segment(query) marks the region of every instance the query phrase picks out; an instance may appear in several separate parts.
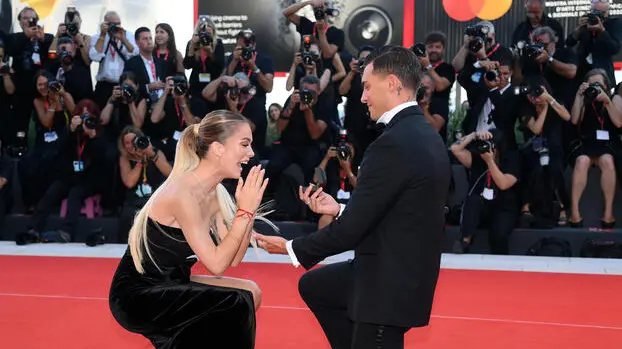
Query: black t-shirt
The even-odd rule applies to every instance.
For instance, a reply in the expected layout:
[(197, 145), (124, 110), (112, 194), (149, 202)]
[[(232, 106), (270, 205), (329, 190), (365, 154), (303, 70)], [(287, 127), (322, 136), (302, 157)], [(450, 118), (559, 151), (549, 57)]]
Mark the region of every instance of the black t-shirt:
[(597, 130), (607, 131), (609, 136), (609, 141), (614, 141), (618, 130), (612, 122), (607, 110), (601, 102), (594, 103), (586, 102), (585, 105), (583, 118), (578, 126), (580, 137), (586, 140), (597, 141)]
[[(325, 138), (327, 133), (330, 128), (331, 113), (330, 110), (331, 105), (329, 101), (324, 98), (320, 95), (318, 102), (312, 107), (312, 109), (315, 120), (323, 120), (327, 125), (327, 130), (322, 137), (316, 140), (312, 139), (309, 134), (304, 113), (299, 110), (299, 106), (295, 107), (291, 114), (289, 122), (287, 126), (282, 132), (280, 142), (282, 145), (293, 146), (308, 146), (319, 145), (319, 142)], [(291, 97), (290, 95), (285, 104), (284, 109), (288, 107)]]
[[(506, 190), (502, 191), (496, 186), (494, 181), (490, 175), (490, 186), (488, 183), (489, 174), (487, 165), (480, 155), (475, 153), (471, 153), (472, 157), (470, 172), (470, 191), (471, 195), (481, 195), (485, 188), (492, 188), (494, 192), (494, 201), (499, 203), (505, 206), (509, 203), (513, 204), (518, 198), (517, 184)], [(521, 161), (519, 151), (508, 151), (501, 155), (497, 164), (502, 173), (511, 175), (520, 180), (520, 167)]]
[(449, 117), (447, 116), (449, 115), (448, 102), (440, 99), (432, 99), (429, 105), (429, 111), (431, 115), (438, 114), (443, 118), (445, 122), (443, 126), (439, 132), (445, 144), (447, 140), (447, 125)]
[(445, 62), (442, 62), (434, 69), (438, 75), (449, 80), (450, 84), (448, 88), (444, 91), (438, 92), (437, 91), (433, 92), (432, 99), (437, 100), (444, 102), (447, 106), (447, 110), (449, 107), (449, 100), (452, 87), (456, 79), (456, 74), (455, 70), (452, 65)]
[[(114, 142), (116, 145), (117, 138), (123, 129), (127, 126), (133, 125), (133, 123), (130, 110), (128, 105), (119, 101), (114, 102), (114, 108), (112, 112), (111, 119), (105, 130), (105, 138), (110, 141)], [(146, 112), (144, 125), (149, 122), (150, 115)], [(138, 100), (134, 102), (137, 107), (141, 100)]]
[(184, 68), (192, 70), (189, 80), (190, 87), (189, 92), (192, 97), (201, 98), (201, 92), (210, 82), (218, 78), (223, 71), (225, 62), (224, 47), (222, 40), (218, 39), (214, 48), (214, 52), (212, 57), (205, 57), (205, 61), (200, 58), (200, 53), (194, 53), (199, 56), (198, 58), (188, 56), (189, 46), (190, 42), (186, 45), (186, 55), (184, 59)]
[[(13, 57), (12, 68), (14, 69), (16, 78), (14, 82), (18, 91), (26, 91), (32, 94), (35, 90), (35, 85), (33, 81), (35, 72), (40, 69), (49, 69), (50, 61), (48, 58), (49, 48), (54, 38), (53, 34), (45, 34), (43, 42), (37, 41), (35, 45), (32, 40), (26, 37), (25, 33), (21, 32), (8, 35), (7, 38), (8, 42), (6, 42), (5, 55)], [(33, 57), (33, 53), (37, 53), (41, 64), (35, 64)]]
[[(325, 30), (328, 43), (336, 45), (338, 48), (337, 52), (342, 52), (344, 48), (345, 44), (345, 36), (344, 31), (334, 26), (330, 25)], [(305, 17), (300, 17), (300, 23), (296, 28), (298, 32), (302, 35), (312, 35), (317, 40), (319, 40), (319, 34), (316, 28), (316, 23), (310, 20)], [(323, 59), (323, 63), (324, 67), (331, 69), (332, 73), (334, 70), (332, 62), (332, 57), (328, 59)], [(349, 65), (349, 60), (347, 61), (347, 65)]]
[[(564, 120), (556, 113), (553, 107), (549, 106), (547, 112), (546, 118), (543, 125), (541, 136), (547, 139), (547, 143), (549, 147), (558, 146), (556, 147), (561, 147), (563, 143), (562, 136)], [(528, 138), (535, 136), (526, 126), (530, 118), (536, 120), (540, 116), (537, 112), (536, 107), (527, 101), (525, 101), (522, 106), (520, 115), (521, 117), (521, 122), (525, 127), (526, 131), (526, 135)]]
[[(542, 76), (549, 84), (552, 90), (550, 92), (552, 96), (567, 107), (570, 107), (574, 100), (574, 95), (576, 91), (576, 85), (570, 80), (562, 76), (555, 72), (548, 62), (543, 64), (540, 64), (525, 56), (523, 56), (520, 61), (523, 74), (528, 80), (530, 76)], [(553, 56), (554, 59), (560, 62), (570, 64), (578, 64), (574, 50), (566, 48), (556, 50)]]
[[(248, 70), (248, 68), (244, 67), (241, 62), (235, 67), (232, 75), (239, 72), (243, 72), (248, 74), (250, 82), (256, 87), (256, 95), (252, 98), (254, 99), (264, 100), (264, 108), (265, 106), (266, 92), (259, 82), (257, 74)], [(274, 74), (274, 66), (272, 58), (271, 58), (260, 53), (257, 53), (255, 60), (255, 65), (260, 69), (263, 74)], [(227, 59), (226, 66), (228, 68), (233, 59), (233, 54)]]
[(176, 131), (182, 132), (185, 127), (185, 121), (182, 108), (175, 102), (174, 96), (168, 95), (166, 98), (164, 108), (164, 117), (157, 123), (152, 123), (150, 116), (148, 121), (145, 121), (145, 133), (149, 136), (155, 139), (170, 139), (174, 137)]
[(63, 82), (64, 89), (71, 94), (76, 104), (84, 99), (93, 99), (94, 93), (89, 69), (76, 61), (70, 70), (66, 72), (58, 70), (61, 68), (59, 64), (54, 64), (50, 71), (57, 79)]

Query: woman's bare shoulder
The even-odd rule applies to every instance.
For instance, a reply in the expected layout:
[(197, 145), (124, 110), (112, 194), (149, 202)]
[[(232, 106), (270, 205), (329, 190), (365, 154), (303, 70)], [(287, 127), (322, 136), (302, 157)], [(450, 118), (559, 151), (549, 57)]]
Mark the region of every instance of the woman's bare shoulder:
[(196, 202), (196, 195), (193, 191), (191, 186), (187, 182), (183, 175), (169, 182), (165, 188), (154, 198), (149, 215), (154, 219), (163, 224), (174, 226), (178, 226), (174, 214), (175, 210), (190, 202)]

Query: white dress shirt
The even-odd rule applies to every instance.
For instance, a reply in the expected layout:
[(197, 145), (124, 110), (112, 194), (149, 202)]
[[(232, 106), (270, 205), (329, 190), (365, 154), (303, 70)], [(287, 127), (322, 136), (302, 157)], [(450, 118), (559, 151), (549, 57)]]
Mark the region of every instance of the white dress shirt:
[[(121, 75), (124, 69), (124, 61), (112, 46), (108, 47), (110, 40), (110, 35), (105, 36), (103, 47), (105, 49), (101, 52), (98, 52), (95, 48), (100, 36), (100, 32), (92, 36), (89, 48), (89, 57), (92, 61), (99, 62), (98, 72), (96, 76), (96, 81), (104, 81), (112, 83), (118, 83), (120, 75)], [(117, 46), (127, 60), (138, 53), (138, 48), (132, 33), (131, 35), (128, 31), (125, 31), (127, 41), (134, 47), (133, 51), (129, 52), (127, 48), (119, 41), (117, 41)]]
[[(157, 72), (154, 60), (152, 55), (151, 60), (146, 59), (145, 57), (141, 55), (147, 74), (149, 78), (149, 83), (153, 83), (159, 80), (157, 76)], [(164, 92), (163, 88), (155, 91), (159, 97), (157, 98), (161, 98)], [(145, 86), (146, 90), (147, 93), (151, 92), (148, 87)]]
[[(496, 128), (496, 126), (492, 120), (490, 120), (492, 111), (494, 111), (495, 107), (489, 97), (485, 103), (479, 116), (476, 131), (487, 131)], [(508, 85), (499, 91), (501, 95), (510, 87), (510, 83)], [(494, 88), (489, 91), (493, 92), (498, 88)]]
[[(377, 120), (377, 123), (382, 123), (387, 124), (400, 112), (405, 109), (409, 107), (418, 105), (416, 101), (410, 101), (401, 104), (386, 112)], [(293, 250), (292, 245), (292, 240), (286, 241), (286, 248), (289, 256), (294, 266), (298, 267), (300, 264)], [(346, 206), (345, 204), (340, 204), (340, 211), (337, 217), (337, 219), (341, 216)]]

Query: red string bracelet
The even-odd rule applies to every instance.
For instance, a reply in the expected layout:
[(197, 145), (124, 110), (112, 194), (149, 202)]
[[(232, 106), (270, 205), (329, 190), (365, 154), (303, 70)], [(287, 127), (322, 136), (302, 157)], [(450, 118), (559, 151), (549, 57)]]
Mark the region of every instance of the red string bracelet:
[(237, 211), (241, 213), (236, 216), (239, 217), (248, 217), (249, 220), (252, 220), (254, 216), (254, 213), (250, 212), (240, 208), (238, 208)]

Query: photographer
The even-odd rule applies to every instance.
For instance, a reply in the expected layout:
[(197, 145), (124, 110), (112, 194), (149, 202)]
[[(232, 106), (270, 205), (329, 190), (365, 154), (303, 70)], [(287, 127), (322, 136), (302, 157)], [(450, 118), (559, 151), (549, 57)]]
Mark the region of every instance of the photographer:
[[(37, 204), (26, 233), (18, 234), (15, 241), (19, 244), (38, 242), (42, 238), (50, 242), (70, 242), (74, 237), (75, 230), (84, 199), (96, 193), (103, 176), (100, 168), (101, 164), (100, 158), (105, 151), (105, 142), (97, 134), (97, 129), (99, 125), (99, 111), (95, 103), (89, 100), (82, 100), (76, 107), (67, 130), (59, 140), (59, 156), (56, 169), (52, 176), (54, 180)], [(67, 212), (62, 226), (59, 230), (40, 236), (45, 230), (48, 216), (52, 211), (67, 196)]]
[(236, 73), (243, 73), (248, 76), (250, 82), (256, 89), (256, 94), (248, 102), (245, 106), (245, 115), (254, 123), (255, 127), (253, 134), (254, 140), (253, 144), (255, 153), (261, 157), (263, 153), (263, 148), (267, 126), (267, 121), (265, 116), (266, 110), (266, 94), (272, 92), (274, 77), (274, 72), (273, 61), (271, 57), (264, 55), (257, 51), (255, 36), (251, 30), (243, 30), (236, 35), (237, 45), (226, 64), (227, 70), (226, 75), (232, 76)]
[[(449, 115), (449, 100), (452, 87), (456, 79), (456, 73), (453, 66), (443, 61), (445, 53), (446, 35), (441, 32), (432, 32), (427, 35), (424, 43), (413, 46), (413, 50), (417, 55), (424, 70), (433, 81), (432, 97), (431, 101), (440, 108), (439, 113), (445, 121)], [(446, 140), (446, 128), (444, 123), (440, 130), (444, 140)]]
[(212, 109), (202, 97), (202, 91), (210, 82), (219, 78), (225, 67), (225, 54), (223, 42), (217, 35), (217, 31), (214, 23), (206, 16), (201, 16), (198, 21), (191, 40), (187, 44), (185, 57), (183, 61), (184, 69), (191, 69), (189, 94), (191, 102), (191, 109), (195, 115), (205, 115)]
[(147, 112), (147, 100), (139, 94), (137, 85), (135, 81), (136, 79), (135, 74), (131, 72), (126, 72), (119, 77), (120, 84), (113, 87), (112, 93), (105, 107), (101, 113), (101, 124), (106, 126), (106, 137), (112, 144), (116, 144), (118, 134), (127, 126), (131, 125), (142, 129)]
[[(331, 81), (331, 70), (322, 64), (321, 53), (318, 46), (310, 42), (310, 36), (306, 36), (303, 39), (303, 47), (301, 52), (295, 53), (293, 62), (288, 75), (286, 83), (286, 90), (299, 89), (300, 84), (300, 80), (302, 77), (310, 75), (318, 77), (320, 80), (320, 94), (324, 91)], [(339, 57), (337, 55), (333, 60), (340, 68), (340, 75), (345, 76), (345, 69)]]
[(96, 78), (96, 84), (94, 93), (96, 102), (101, 110), (104, 108), (107, 101), (111, 95), (114, 86), (118, 85), (120, 76), (124, 71), (125, 62), (131, 57), (138, 53), (134, 36), (121, 27), (121, 21), (119, 15), (113, 11), (108, 11), (104, 16), (104, 21), (100, 26), (100, 32), (92, 36), (89, 48), (89, 58), (95, 62), (99, 62), (98, 72)]
[(566, 44), (569, 47), (576, 47), (577, 56), (579, 62), (578, 67), (577, 76), (582, 77), (592, 69), (603, 69), (607, 73), (607, 77), (612, 84), (615, 85), (615, 78), (612, 57), (620, 52), (620, 40), (618, 32), (620, 24), (620, 19), (609, 17), (609, 0), (600, 0), (598, 1), (592, 1), (591, 10), (588, 14), (582, 15), (579, 20), (579, 26), (567, 37)]
[(271, 157), (266, 170), (266, 177), (276, 179), (270, 183), (272, 188), (277, 185), (279, 175), (289, 166), (294, 163), (299, 165), (302, 169), (305, 183), (311, 183), (314, 168), (321, 161), (321, 142), (329, 123), (329, 113), (325, 111), (329, 108), (331, 104), (319, 97), (320, 82), (315, 76), (304, 76), (301, 81), (301, 90), (296, 90), (288, 99), (278, 121), (278, 128), (281, 133), (281, 139), (279, 144), (274, 146)]
[(440, 114), (444, 108), (445, 104), (439, 100), (433, 100), (433, 93), (435, 86), (433, 79), (428, 73), (425, 73), (422, 78), (421, 85), (417, 93), (416, 99), (426, 119), (439, 133), (445, 143), (446, 143), (447, 137), (446, 124), (448, 120), (447, 117)]
[(13, 96), (15, 92), (15, 85), (13, 81), (12, 73), (5, 54), (4, 42), (0, 39), (0, 148), (5, 148), (11, 145), (9, 141), (18, 131), (13, 112)]
[(622, 117), (619, 107), (613, 103), (609, 94), (611, 87), (606, 71), (602, 69), (594, 69), (587, 73), (584, 80), (576, 94), (575, 100), (571, 112), (571, 122), (578, 127), (579, 138), (572, 145), (569, 157), (569, 164), (574, 167), (572, 179), (572, 190), (571, 213), (569, 224), (573, 227), (582, 227), (583, 221), (579, 209), (579, 203), (586, 185), (588, 172), (590, 166), (598, 166), (601, 171), (601, 185), (605, 202), (603, 216), (601, 220), (601, 228), (614, 228), (616, 219), (613, 215), (613, 204), (616, 188), (616, 176), (614, 163), (619, 147), (619, 140), (616, 132), (622, 125)]
[(188, 101), (186, 97), (186, 93), (188, 89), (188, 85), (184, 74), (166, 78), (166, 86), (164, 92), (153, 109), (150, 119), (151, 123), (144, 130), (146, 134), (150, 136), (156, 146), (162, 150), (168, 159), (174, 160), (177, 143), (181, 137), (181, 133), (187, 126), (200, 122), (201, 118), (194, 116), (188, 106)]
[(359, 48), (358, 57), (350, 62), (350, 70), (339, 86), (339, 94), (346, 97), (347, 101), (345, 107), (344, 127), (348, 132), (355, 150), (355, 154), (352, 160), (353, 167), (357, 169), (368, 146), (377, 138), (379, 133), (376, 127), (375, 122), (370, 119), (367, 106), (361, 102), (361, 97), (363, 92), (363, 88), (361, 76), (368, 56), (373, 52), (374, 48), (370, 46), (364, 46)]
[(91, 40), (90, 36), (80, 32), (82, 21), (81, 15), (76, 9), (75, 7), (68, 7), (65, 16), (64, 22), (58, 25), (57, 33), (50, 47), (50, 51), (54, 51), (59, 52), (58, 47), (61, 44), (57, 41), (62, 37), (68, 37), (72, 40), (73, 46), (71, 51), (74, 52), (73, 58), (75, 59), (75, 64), (87, 68), (88, 74), (84, 76), (85, 80), (88, 75), (88, 80), (91, 81), (91, 74), (90, 69), (91, 60), (89, 56), (89, 47)]
[(52, 34), (46, 34), (43, 27), (39, 25), (39, 16), (32, 7), (26, 7), (19, 12), (17, 17), (22, 30), (22, 32), (10, 34), (5, 37), (5, 56), (12, 57), (13, 80), (15, 87), (15, 92), (13, 96), (13, 116), (17, 130), (18, 131), (11, 135), (10, 143), (18, 143), (18, 133), (23, 132), (27, 132), (31, 114), (33, 110), (33, 100), (35, 97), (35, 91), (33, 81), (36, 71), (49, 67), (49, 48), (54, 38)]
[[(324, 66), (330, 66), (331, 60), (335, 54), (343, 50), (344, 46), (345, 36), (344, 31), (329, 24), (326, 17), (333, 14), (333, 9), (326, 8), (326, 1), (320, 0), (314, 0), (312, 1), (304, 1), (293, 4), (283, 11), (283, 15), (292, 23), (296, 26), (297, 30), (302, 36), (309, 35), (316, 39), (322, 53), (323, 59), (329, 62), (324, 62)], [(297, 12), (308, 5), (313, 6), (316, 23), (304, 17), (297, 15)]]
[[(357, 184), (357, 168), (353, 169), (352, 160), (356, 154), (353, 145), (347, 141), (347, 130), (340, 130), (340, 134), (339, 141), (333, 146), (329, 147), (324, 157), (314, 172), (313, 183), (321, 185), (323, 177), (326, 177), (326, 187), (325, 192), (334, 197), (341, 199), (343, 195), (355, 189)], [(319, 174), (323, 172), (323, 176)]]
[(123, 207), (119, 219), (119, 242), (124, 244), (127, 240), (127, 235), (136, 211), (142, 207), (153, 193), (164, 181), (170, 175), (172, 168), (165, 154), (153, 147), (148, 138), (141, 130), (133, 126), (127, 126), (120, 134), (118, 139), (119, 161), (119, 168), (122, 181), (127, 190)]
[(451, 151), (458, 161), (469, 170), (469, 184), (470, 189), (464, 202), (460, 226), (461, 234), (461, 240), (454, 243), (453, 253), (467, 253), (473, 241), (475, 233), (482, 218), (486, 218), (489, 235), (489, 243), (492, 254), (508, 255), (508, 237), (515, 228), (518, 215), (518, 202), (517, 183), (520, 177), (520, 160), (517, 152), (509, 150), (503, 146), (503, 135), (496, 128), (467, 135), (451, 146)]
[[(524, 105), (520, 115), (521, 124), (527, 141), (521, 152), (525, 161), (524, 172), (529, 174), (525, 179), (522, 198), (523, 204), (521, 211), (521, 226), (528, 228), (534, 223), (534, 218), (538, 218), (536, 223), (548, 227), (565, 224), (567, 219), (566, 209), (570, 204), (570, 200), (566, 190), (564, 177), (565, 167), (565, 159), (562, 134), (564, 123), (570, 120), (570, 114), (565, 107), (549, 94), (550, 88), (544, 79), (540, 77), (532, 77), (530, 81), (530, 91), (526, 95), (528, 103)], [(554, 201), (559, 204), (559, 215), (554, 208)]]
[(562, 49), (565, 45), (564, 36), (564, 27), (555, 19), (550, 17), (544, 12), (545, 8), (545, 0), (525, 0), (526, 20), (518, 24), (513, 33), (511, 43), (515, 44), (521, 41), (527, 42), (531, 42), (534, 37), (533, 33), (540, 28), (545, 27), (549, 27), (553, 31), (555, 36), (560, 39), (555, 44), (558, 49)]
[(57, 57), (57, 61), (52, 66), (51, 72), (56, 75), (56, 79), (62, 81), (65, 88), (74, 98), (76, 103), (84, 99), (93, 99), (93, 92), (92, 81), (90, 77), (90, 69), (82, 63), (80, 64), (76, 59), (75, 44), (69, 36), (63, 36), (58, 38)]
[(492, 62), (499, 60), (499, 57), (506, 57), (512, 53), (509, 49), (496, 42), (495, 29), (493, 23), (486, 21), (482, 21), (472, 26), (468, 26), (465, 30), (464, 39), (464, 43), (454, 58), (452, 64), (456, 72), (462, 74), (465, 67), (470, 68), (490, 70)]

